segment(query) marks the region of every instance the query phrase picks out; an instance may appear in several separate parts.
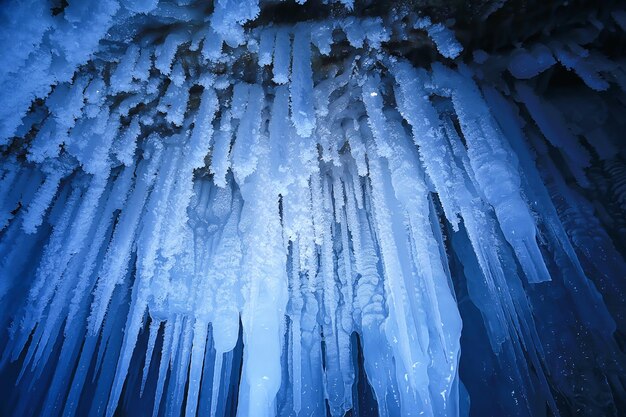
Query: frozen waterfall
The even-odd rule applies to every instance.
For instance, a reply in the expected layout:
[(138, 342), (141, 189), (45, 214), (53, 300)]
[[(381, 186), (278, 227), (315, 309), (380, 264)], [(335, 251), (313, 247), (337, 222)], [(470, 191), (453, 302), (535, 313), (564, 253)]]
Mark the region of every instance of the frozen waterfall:
[(296, 417), (617, 416), (626, 414), (626, 53), (626, 5), (617, 1), (472, 0), (468, 2), (339, 0), (3, 0), (0, 9), (0, 416), (18, 417)]

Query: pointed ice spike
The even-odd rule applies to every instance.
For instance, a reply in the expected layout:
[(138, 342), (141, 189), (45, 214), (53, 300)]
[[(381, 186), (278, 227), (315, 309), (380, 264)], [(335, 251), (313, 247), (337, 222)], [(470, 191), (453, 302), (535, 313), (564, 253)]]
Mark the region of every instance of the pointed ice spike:
[(550, 281), (551, 278), (538, 245), (536, 225), (527, 203), (521, 194), (519, 173), (510, 150), (502, 146), (502, 133), (475, 84), (471, 78), (445, 68), (440, 65), (434, 65), (434, 81), (441, 86), (450, 88), (452, 99), (468, 148), (468, 155), (478, 186), (495, 210), (502, 231), (514, 250), (529, 282), (534, 283)]
[(149, 332), (148, 346), (146, 350), (145, 357), (144, 365), (142, 373), (142, 377), (140, 391), (140, 397), (143, 395), (149, 371), (154, 349), (161, 324), (161, 322), (153, 319), (150, 325)]
[(198, 403), (198, 397), (200, 390), (200, 385), (202, 374), (202, 366), (205, 355), (205, 349), (207, 337), (208, 324), (202, 320), (196, 320), (193, 331), (193, 338), (190, 364), (189, 385), (187, 392), (187, 402), (185, 412), (185, 416), (195, 416), (197, 411)]
[(107, 309), (108, 303), (115, 287), (122, 279), (128, 267), (131, 247), (141, 212), (156, 173), (162, 150), (162, 146), (155, 143), (154, 148), (150, 159), (140, 167), (140, 172), (133, 192), (129, 199), (129, 203), (122, 215), (101, 269), (98, 282), (96, 286), (94, 299), (92, 307), (92, 314), (89, 321), (90, 334), (96, 334), (101, 324)]
[(44, 182), (38, 190), (34, 199), (29, 205), (23, 220), (23, 229), (26, 233), (33, 234), (41, 224), (46, 211), (52, 202), (53, 199), (57, 192), (61, 179), (70, 172), (65, 167), (61, 166), (52, 166)]

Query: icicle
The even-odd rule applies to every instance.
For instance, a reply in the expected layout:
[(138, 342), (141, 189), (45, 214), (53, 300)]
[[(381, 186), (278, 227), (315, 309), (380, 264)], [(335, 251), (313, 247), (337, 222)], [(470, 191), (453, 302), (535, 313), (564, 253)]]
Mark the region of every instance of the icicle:
[[(573, 266), (575, 273), (564, 277), (566, 286), (570, 289), (574, 297), (579, 297), (582, 292), (587, 294), (577, 303), (578, 309), (589, 305), (594, 309), (594, 313), (581, 313), (582, 319), (589, 322), (592, 326), (601, 329), (608, 329), (611, 334), (614, 328), (614, 323), (603, 306), (599, 294), (592, 284), (588, 281), (573, 248), (561, 221), (540, 176), (534, 161), (528, 149), (511, 105), (493, 88), (484, 89), (486, 99), (494, 110), (494, 115), (502, 127), (508, 139), (520, 160), (520, 164), (523, 168), (524, 176), (529, 183), (525, 191), (533, 196), (536, 202), (535, 207), (541, 214), (542, 222), (548, 225), (548, 232), (556, 242), (554, 249), (560, 246)], [(591, 324), (597, 320), (604, 323)]]
[(258, 161), (258, 156), (257, 156), (261, 133), (262, 113), (265, 101), (263, 90), (259, 85), (249, 85), (249, 98), (247, 103), (245, 112), (241, 117), (234, 144), (231, 152), (232, 156), (232, 169), (238, 182), (243, 182), (245, 178), (255, 171)]
[(512, 161), (514, 157), (502, 144), (502, 135), (474, 83), (470, 78), (436, 65), (434, 69), (434, 82), (444, 88), (450, 88), (453, 102), (463, 133), (468, 145), (469, 160), (475, 174), (475, 178), (486, 199), (494, 208), (502, 231), (514, 250), (529, 282), (534, 283), (547, 281), (551, 279), (536, 240), (536, 228), (535, 221), (526, 203), (521, 196), (519, 172)]
[(141, 384), (140, 391), (140, 398), (143, 394), (149, 371), (154, 349), (161, 324), (161, 322), (153, 319), (150, 326), (149, 331), (149, 335), (148, 344), (145, 355), (144, 367), (143, 367)]
[(67, 165), (53, 163), (46, 171), (48, 171), (45, 181), (39, 188), (34, 199), (30, 203), (23, 219), (23, 230), (30, 234), (34, 233), (41, 224), (46, 211), (52, 202), (57, 192), (61, 179), (69, 173)]
[(130, 307), (130, 311), (128, 315), (124, 329), (124, 336), (121, 349), (118, 360), (114, 378), (112, 382), (106, 409), (106, 417), (112, 417), (117, 407), (118, 403), (126, 378), (139, 333), (143, 324), (143, 320), (147, 305), (147, 292), (141, 285), (145, 285), (142, 279), (137, 279), (133, 288)]
[(290, 289), (290, 300), (291, 304), (289, 314), (292, 320), (291, 327), (291, 344), (292, 366), (290, 371), (292, 384), (292, 396), (293, 408), (297, 415), (302, 408), (302, 355), (301, 332), (301, 318), (303, 305), (304, 305), (301, 293), (300, 266), (300, 251), (297, 239), (292, 246), (291, 258)]
[(194, 129), (190, 139), (190, 150), (192, 155), (190, 164), (194, 168), (201, 168), (204, 164), (204, 158), (208, 152), (210, 147), (213, 134), (213, 120), (218, 109), (218, 101), (215, 92), (212, 88), (208, 87), (203, 93), (201, 100), (201, 105), (194, 123)]
[(137, 139), (141, 132), (141, 129), (138, 118), (134, 118), (128, 127), (121, 136), (119, 143), (115, 147), (115, 152), (118, 160), (127, 166), (131, 166), (133, 163), (133, 159), (137, 144)]
[(278, 84), (284, 84), (289, 81), (291, 48), (290, 30), (286, 27), (282, 27), (277, 29), (274, 48), (273, 51), (273, 81)]
[(87, 298), (86, 293), (90, 293), (95, 280), (96, 279), (91, 277), (98, 261), (98, 257), (106, 238), (112, 222), (114, 211), (120, 209), (126, 199), (129, 190), (131, 186), (133, 173), (133, 167), (127, 167), (118, 176), (109, 195), (96, 230), (92, 238), (89, 250), (84, 259), (81, 272), (70, 304), (66, 322), (66, 335), (71, 326), (76, 315)]
[(210, 416), (215, 417), (217, 414), (218, 401), (219, 397), (219, 392), (221, 384), (221, 377), (223, 365), (223, 353), (216, 353), (216, 357), (214, 365), (212, 387)]
[(128, 207), (123, 212), (99, 273), (99, 280), (96, 286), (89, 326), (90, 334), (95, 334), (99, 328), (105, 314), (110, 297), (115, 287), (122, 279), (128, 267), (131, 247), (141, 212), (154, 178), (163, 148), (158, 142), (153, 142), (153, 148), (149, 159), (142, 166), (133, 192), (129, 199)]
[(187, 403), (185, 411), (185, 415), (196, 416), (199, 391), (200, 391), (200, 381), (202, 374), (202, 362), (204, 358), (208, 327), (208, 323), (202, 320), (197, 320), (194, 326), (191, 359), (189, 382), (189, 388), (187, 392)]
[(310, 28), (304, 24), (296, 25), (294, 36), (293, 47), (292, 76), (290, 85), (291, 105), (291, 118), (299, 135), (305, 137), (309, 137), (312, 133), (315, 126), (315, 115), (313, 93), (313, 84), (311, 62), (311, 57)]
[(230, 166), (230, 154), (232, 134), (231, 129), (231, 113), (226, 109), (222, 114), (219, 125), (220, 125), (219, 130), (215, 133), (215, 137), (210, 168), (210, 170), (214, 175), (214, 180), (217, 185), (221, 187), (226, 187), (226, 176)]
[(362, 48), (365, 40), (365, 34), (361, 25), (361, 22), (354, 17), (349, 17), (341, 22), (341, 26), (344, 31), (349, 42), (352, 47), (356, 48)]
[(152, 68), (153, 64), (152, 58), (153, 54), (152, 48), (146, 47), (141, 49), (139, 58), (136, 63), (133, 72), (133, 78), (142, 82), (146, 82), (150, 77), (150, 69)]
[(391, 154), (391, 149), (387, 141), (389, 134), (387, 131), (386, 120), (382, 110), (383, 102), (381, 94), (377, 86), (380, 84), (380, 78), (377, 76), (367, 76), (362, 87), (362, 94), (363, 102), (367, 110), (368, 120), (369, 127), (372, 131), (376, 144), (376, 149), (379, 156), (389, 157)]
[(217, 33), (210, 27), (207, 31), (207, 35), (204, 40), (201, 52), (202, 55), (205, 60), (211, 62), (215, 62), (219, 60), (222, 56), (223, 39), (221, 35)]
[(320, 23), (322, 24), (316, 22), (316, 26), (315, 30), (311, 34), (311, 40), (314, 45), (318, 48), (319, 52), (323, 55), (329, 55), (331, 51), (331, 47), (333, 43), (333, 38), (332, 34), (334, 26), (332, 22)]
[(169, 368), (172, 353), (174, 334), (177, 333), (180, 323), (180, 316), (172, 317), (166, 322), (165, 326), (163, 344), (160, 360), (156, 390), (152, 416), (157, 417), (162, 397), (168, 366)]
[(165, 94), (157, 106), (157, 110), (165, 114), (166, 121), (173, 124), (176, 126), (182, 126), (186, 112), (189, 96), (189, 92), (187, 88), (183, 86), (178, 86), (176, 82), (171, 82)]
[(427, 29), (428, 35), (435, 43), (439, 52), (440, 52), (443, 57), (455, 59), (459, 56), (464, 49), (456, 39), (453, 32), (440, 23), (431, 25)]
[(568, 162), (568, 165), (582, 186), (586, 186), (588, 181), (582, 169), (590, 165), (590, 156), (588, 152), (570, 132), (557, 109), (552, 106), (535, 95), (530, 87), (520, 82), (516, 84), (516, 90), (526, 107), (548, 141), (562, 152)]
[(273, 162), (272, 166), (270, 167), (273, 179), (276, 183), (279, 190), (284, 194), (283, 189), (287, 187), (292, 179), (290, 178), (294, 169), (287, 164), (288, 158), (288, 148), (290, 127), (289, 114), (289, 94), (286, 86), (279, 86), (276, 90), (269, 123), (268, 128), (268, 137), (270, 152), (270, 158)]
[[(419, 329), (414, 321), (414, 317), (407, 304), (408, 298), (405, 280), (411, 279), (410, 263), (406, 247), (398, 244), (396, 240), (405, 234), (395, 198), (389, 194), (392, 188), (387, 174), (383, 172), (383, 167), (381, 158), (370, 157), (369, 161), (370, 177), (372, 184), (372, 196), (374, 207), (377, 233), (380, 243), (383, 265), (387, 279), (385, 283), (385, 292), (389, 306), (389, 316), (384, 327), (384, 331), (388, 340), (393, 341), (393, 350), (397, 360), (398, 372), (406, 375), (408, 384), (412, 391), (426, 388), (428, 379), (424, 351), (428, 343), (428, 333), (423, 327)], [(373, 140), (369, 139), (366, 143), (368, 147), (368, 155), (375, 155), (373, 148)], [(368, 127), (362, 123), (360, 131), (366, 134)], [(427, 408), (423, 408), (423, 412), (433, 413)], [(427, 401), (422, 392), (422, 401)], [(402, 396), (406, 401), (410, 397)]]
[(274, 47), (276, 36), (276, 30), (273, 28), (268, 28), (261, 31), (260, 37), (260, 41), (258, 55), (258, 65), (262, 67), (270, 65), (272, 62), (272, 56), (274, 51)]
[(138, 278), (147, 280), (153, 277), (157, 268), (159, 245), (164, 226), (166, 220), (165, 216), (170, 202), (170, 195), (175, 184), (177, 171), (179, 170), (181, 152), (179, 148), (174, 148), (168, 152), (164, 157), (161, 173), (156, 180), (152, 191), (146, 205), (147, 209), (147, 213), (143, 221), (142, 229), (140, 230), (136, 239), (137, 251), (139, 259), (136, 266)]
[(111, 93), (127, 92), (132, 90), (133, 72), (140, 54), (140, 50), (137, 45), (130, 45), (127, 49), (124, 55), (121, 59), (114, 72), (112, 73), (110, 81), (111, 89)]
[(187, 35), (181, 32), (179, 33), (175, 32), (168, 35), (164, 42), (155, 49), (155, 60), (154, 65), (163, 75), (169, 76), (172, 69), (172, 64), (178, 48), (181, 44), (187, 40)]
[[(427, 99), (427, 95), (420, 83), (424, 76), (423, 72), (417, 72), (406, 62), (398, 62), (392, 68), (397, 85), (395, 93), (399, 111), (411, 126), (413, 134), (413, 139), (419, 148), (421, 158), (426, 172), (435, 186), (447, 218), (455, 230), (458, 226), (458, 208), (451, 190), (447, 185), (452, 183), (454, 176), (453, 169), (450, 163), (450, 157), (445, 146), (437, 146), (442, 140), (442, 133), (439, 123), (438, 115), (432, 105)], [(456, 198), (464, 198), (460, 196)]]
[(242, 197), (244, 201), (239, 228), (241, 232), (247, 233), (249, 238), (243, 245), (243, 264), (242, 273), (247, 279), (244, 289), (244, 303), (242, 318), (245, 351), (242, 378), (246, 383), (240, 388), (238, 416), (269, 416), (274, 414), (273, 409), (276, 394), (280, 385), (280, 361), (282, 326), (282, 319), (287, 302), (286, 256), (281, 237), (281, 228), (278, 209), (278, 197), (269, 182), (269, 150), (266, 142), (262, 144), (259, 154), (259, 169), (241, 187)]

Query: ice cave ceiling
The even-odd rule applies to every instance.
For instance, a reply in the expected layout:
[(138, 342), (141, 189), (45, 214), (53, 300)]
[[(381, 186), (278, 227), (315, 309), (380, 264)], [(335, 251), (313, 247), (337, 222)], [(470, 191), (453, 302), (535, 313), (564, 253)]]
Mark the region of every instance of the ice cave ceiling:
[(626, 416), (626, 145), (626, 3), (614, 0), (471, 0), (365, 1), (353, 0), (0, 0), (0, 417), (188, 417), (605, 416)]

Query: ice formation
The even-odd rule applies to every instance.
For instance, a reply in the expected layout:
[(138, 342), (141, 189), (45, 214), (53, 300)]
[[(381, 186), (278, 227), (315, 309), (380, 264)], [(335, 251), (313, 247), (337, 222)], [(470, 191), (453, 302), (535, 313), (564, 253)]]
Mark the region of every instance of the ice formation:
[[(540, 30), (511, 18), (495, 28), (519, 30), (502, 40), (481, 41), (421, 2), (286, 1), (262, 0), (6, 0), (0, 7), (0, 356), (1, 416), (178, 416), (518, 416), (623, 415), (626, 411), (624, 339), (626, 328), (626, 155), (622, 137), (626, 124), (626, 9), (616, 1), (592, 7), (547, 1), (550, 25)], [(515, 14), (516, 0), (484, 2), (480, 24)]]

